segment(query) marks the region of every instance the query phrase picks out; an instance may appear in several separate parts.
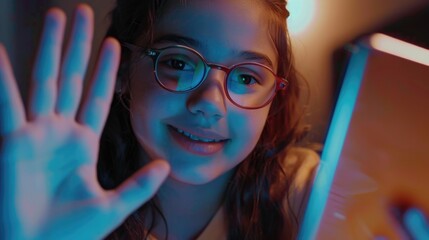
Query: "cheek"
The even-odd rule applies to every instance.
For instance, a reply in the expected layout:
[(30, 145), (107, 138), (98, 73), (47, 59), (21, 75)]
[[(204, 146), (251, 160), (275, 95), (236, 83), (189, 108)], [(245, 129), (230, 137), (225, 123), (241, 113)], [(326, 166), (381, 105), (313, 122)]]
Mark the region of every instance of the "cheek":
[(145, 105), (146, 102), (145, 99), (139, 98), (133, 98), (130, 103), (130, 119), (132, 128), (135, 135), (137, 139), (141, 145), (145, 150), (152, 158), (157, 156), (156, 151), (154, 151), (151, 142), (153, 142), (157, 135), (159, 135), (159, 128), (154, 127), (155, 122), (151, 121), (152, 117), (155, 113), (150, 109), (150, 105)]
[(151, 64), (146, 64), (140, 63), (134, 70), (131, 75), (129, 87), (130, 96), (131, 100), (131, 112), (142, 114), (148, 116), (150, 119), (152, 115), (153, 116), (162, 115), (166, 108), (171, 108), (170, 103), (175, 101), (170, 101), (171, 97), (171, 94), (160, 87), (156, 80), (153, 72), (153, 68)]
[(153, 123), (150, 123), (150, 115), (155, 115), (158, 113), (153, 110), (152, 106), (156, 99), (156, 90), (149, 83), (154, 80), (152, 77), (142, 77), (145, 75), (137, 73), (132, 76), (130, 84), (130, 117), (133, 128), (136, 135), (139, 139), (142, 134), (148, 131), (148, 127)]
[(239, 113), (231, 114), (229, 122), (233, 133), (236, 138), (238, 142), (239, 148), (243, 151), (243, 155), (247, 156), (253, 149), (258, 141), (264, 128), (268, 114), (269, 106), (261, 109), (253, 110), (245, 110)]
[(158, 85), (150, 69), (141, 69), (137, 70), (132, 73), (130, 83), (130, 119), (133, 131), (138, 140), (147, 153), (152, 157), (158, 157), (160, 153), (156, 146), (157, 139), (162, 135), (161, 120), (165, 114), (164, 107), (166, 99), (163, 95), (164, 94)]

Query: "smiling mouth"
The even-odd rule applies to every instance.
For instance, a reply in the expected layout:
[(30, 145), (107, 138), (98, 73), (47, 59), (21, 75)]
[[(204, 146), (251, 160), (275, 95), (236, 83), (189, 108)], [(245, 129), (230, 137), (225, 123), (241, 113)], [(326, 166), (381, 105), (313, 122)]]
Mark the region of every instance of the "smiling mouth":
[(198, 135), (190, 133), (187, 131), (168, 125), (168, 127), (172, 135), (171, 135), (175, 142), (183, 149), (197, 155), (205, 156), (209, 156), (215, 154), (223, 149), (225, 145), (230, 139), (222, 137), (216, 133), (212, 132), (202, 132)]
[(213, 138), (197, 136), (185, 131), (181, 129), (175, 128), (177, 127), (170, 126), (172, 129), (183, 136), (188, 138), (193, 141), (205, 143), (219, 143), (227, 141), (228, 139)]

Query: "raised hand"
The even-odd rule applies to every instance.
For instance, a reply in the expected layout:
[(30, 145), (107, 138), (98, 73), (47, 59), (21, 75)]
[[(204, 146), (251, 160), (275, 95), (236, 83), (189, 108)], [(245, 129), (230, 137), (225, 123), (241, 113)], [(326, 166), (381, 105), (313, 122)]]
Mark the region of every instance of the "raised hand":
[(76, 11), (72, 35), (61, 67), (61, 51), (66, 20), (63, 12), (55, 8), (48, 11), (36, 61), (33, 71), (29, 101), (26, 108), (22, 103), (5, 49), (0, 43), (0, 134), (1, 138), (0, 159), (1, 235), (1, 239), (55, 239), (59, 237), (73, 239), (96, 239), (105, 236), (123, 221), (128, 215), (151, 197), (157, 190), (170, 171), (166, 161), (153, 161), (134, 175), (117, 189), (108, 191), (101, 188), (97, 180), (96, 165), (100, 137), (110, 106), (120, 54), (120, 47), (115, 39), (109, 38), (104, 41), (95, 72), (87, 92), (83, 93), (83, 81), (91, 47), (93, 27), (93, 12), (88, 5), (79, 5)]

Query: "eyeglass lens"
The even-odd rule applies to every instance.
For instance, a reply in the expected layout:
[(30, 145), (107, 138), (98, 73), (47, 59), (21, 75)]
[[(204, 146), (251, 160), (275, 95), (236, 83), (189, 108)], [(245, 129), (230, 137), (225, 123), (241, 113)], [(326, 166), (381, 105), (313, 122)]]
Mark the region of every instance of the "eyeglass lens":
[[(209, 68), (198, 54), (186, 48), (172, 47), (163, 50), (158, 57), (155, 66), (155, 70), (159, 82), (166, 88), (172, 91), (185, 91), (190, 90), (198, 86), (204, 79)], [(276, 76), (267, 68), (257, 64), (247, 63), (249, 64), (239, 64), (230, 71), (228, 75), (226, 88), (230, 99), (240, 106), (245, 107), (258, 107), (263, 105), (270, 100), (275, 91), (276, 83)]]

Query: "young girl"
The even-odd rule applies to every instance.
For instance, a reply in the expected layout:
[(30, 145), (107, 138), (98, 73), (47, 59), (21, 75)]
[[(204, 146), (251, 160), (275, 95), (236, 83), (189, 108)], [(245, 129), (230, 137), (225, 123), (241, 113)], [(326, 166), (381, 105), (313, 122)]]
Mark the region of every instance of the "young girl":
[(86, 92), (82, 88), (92, 37), (92, 11), (88, 5), (78, 5), (72, 34), (61, 66), (61, 48), (65, 22), (64, 12), (54, 8), (48, 12), (33, 75), (28, 106), (23, 107), (4, 48), (0, 49), (1, 155), (3, 237), (11, 238), (49, 238), (92, 239), (96, 238), (123, 239), (295, 239), (304, 210), (309, 185), (319, 157), (313, 151), (294, 147), (301, 134), (299, 119), (302, 114), (298, 106), (299, 84), (292, 62), (291, 49), (286, 28), (286, 2), (279, 0), (194, 0), (183, 1), (163, 0), (118, 0), (112, 15), (112, 23), (101, 51), (96, 71)]

